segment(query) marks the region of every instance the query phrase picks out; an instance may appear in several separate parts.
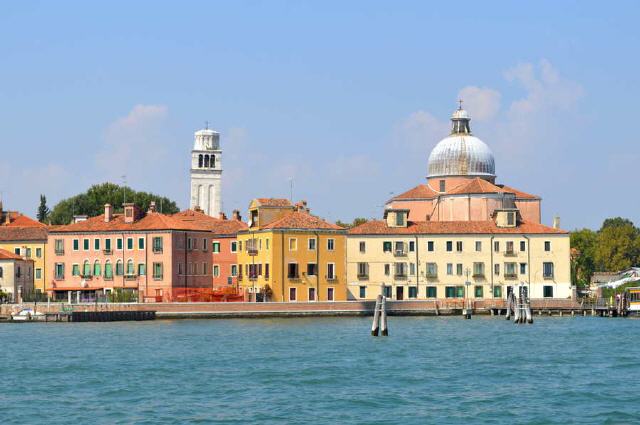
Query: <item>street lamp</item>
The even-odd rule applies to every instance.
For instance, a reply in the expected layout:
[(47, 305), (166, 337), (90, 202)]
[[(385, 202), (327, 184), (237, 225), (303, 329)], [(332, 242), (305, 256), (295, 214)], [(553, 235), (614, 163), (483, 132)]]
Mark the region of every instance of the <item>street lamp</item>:
[(470, 304), (467, 300), (469, 297), (469, 285), (470, 287), (471, 283), (469, 280), (470, 269), (467, 267), (465, 270), (466, 279), (465, 284), (466, 289), (465, 291), (465, 295), (463, 313), (465, 319), (470, 319), (471, 317), (471, 309), (469, 308), (469, 304)]

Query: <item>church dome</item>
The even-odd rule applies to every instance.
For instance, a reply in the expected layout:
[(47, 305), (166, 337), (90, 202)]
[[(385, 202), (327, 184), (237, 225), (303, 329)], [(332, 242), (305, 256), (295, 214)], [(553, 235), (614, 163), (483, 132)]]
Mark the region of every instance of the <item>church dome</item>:
[(471, 134), (469, 123), (470, 119), (467, 111), (460, 108), (452, 114), (452, 131), (450, 135), (439, 142), (431, 152), (428, 162), (428, 178), (434, 177), (461, 176), (495, 177), (495, 165), (493, 153), (487, 145), (478, 138)]

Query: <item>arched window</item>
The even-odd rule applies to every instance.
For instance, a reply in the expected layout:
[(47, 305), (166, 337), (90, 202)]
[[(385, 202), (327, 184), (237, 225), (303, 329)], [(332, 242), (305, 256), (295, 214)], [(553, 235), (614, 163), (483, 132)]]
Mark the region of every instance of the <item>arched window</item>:
[(94, 263), (93, 271), (93, 275), (96, 276), (101, 276), (101, 265), (99, 261), (97, 259)]
[(215, 155), (211, 155), (211, 159), (210, 166), (211, 168), (215, 168)]
[(203, 166), (203, 155), (201, 154), (200, 153), (199, 158), (198, 164), (199, 168), (202, 168)]
[(129, 275), (134, 275), (135, 273), (134, 263), (132, 259), (129, 259), (127, 262), (127, 267), (126, 274)]
[(110, 262), (110, 260), (107, 260), (105, 264), (104, 276), (105, 280), (109, 280), (113, 279), (113, 274), (112, 265)]
[(209, 168), (209, 155), (205, 155), (204, 160), (204, 166), (205, 168)]
[(83, 264), (83, 277), (87, 276), (91, 276), (91, 266), (88, 260), (85, 260)]
[(118, 260), (116, 264), (116, 275), (118, 276), (122, 276), (124, 273), (124, 268), (122, 260)]

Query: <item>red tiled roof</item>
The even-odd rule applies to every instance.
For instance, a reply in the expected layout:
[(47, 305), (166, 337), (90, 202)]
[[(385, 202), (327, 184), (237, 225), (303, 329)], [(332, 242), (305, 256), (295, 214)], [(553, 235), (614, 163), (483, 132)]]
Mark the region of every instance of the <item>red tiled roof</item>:
[(540, 224), (523, 222), (516, 227), (512, 228), (497, 227), (494, 221), (435, 221), (409, 222), (408, 227), (388, 227), (386, 221), (380, 220), (365, 223), (349, 230), (350, 235), (400, 234), (568, 234), (569, 232)]
[(216, 235), (235, 235), (238, 231), (245, 230), (248, 228), (247, 224), (241, 221), (232, 219), (230, 220), (223, 220), (204, 214), (203, 212), (191, 210), (185, 210), (171, 216), (185, 222), (194, 222), (206, 227)]
[(432, 189), (426, 184), (421, 184), (399, 195), (395, 196), (392, 200), (397, 200), (420, 199), (431, 199), (436, 197), (439, 193)]
[(0, 224), (0, 226), (9, 227), (46, 227), (46, 224), (40, 223), (40, 222), (18, 212), (7, 212), (9, 219), (9, 223), (4, 222)]
[(49, 229), (45, 226), (32, 226), (28, 227), (8, 226), (0, 226), (0, 242), (7, 241), (46, 241)]
[(308, 229), (313, 230), (317, 229), (324, 230), (344, 230), (343, 228), (335, 224), (326, 221), (318, 217), (312, 215), (306, 212), (298, 211), (290, 213), (279, 219), (271, 223), (261, 227), (261, 229)]
[(293, 206), (291, 202), (287, 199), (281, 198), (257, 198), (256, 200), (260, 206), (283, 207), (289, 207)]
[(539, 196), (520, 191), (511, 187), (504, 185), (501, 184), (500, 187), (507, 192), (515, 194), (517, 199), (540, 199), (540, 197)]
[(104, 215), (89, 218), (85, 221), (57, 227), (51, 229), (50, 232), (54, 233), (63, 232), (98, 232), (121, 231), (142, 231), (167, 230), (210, 231), (205, 225), (196, 221), (190, 222), (178, 219), (171, 216), (155, 212), (150, 212), (132, 223), (125, 223), (123, 214), (115, 214), (110, 222), (104, 222)]
[[(486, 180), (477, 177), (467, 182), (464, 182), (447, 191), (444, 195), (465, 194), (503, 193), (511, 193), (515, 194), (517, 199), (541, 199), (537, 196), (526, 193), (502, 184), (496, 185)], [(430, 199), (437, 197), (440, 193), (435, 191), (427, 184), (421, 184), (391, 199), (393, 200)]]
[(23, 260), (23, 258), (22, 257), (11, 252), (3, 249), (0, 249), (0, 260), (12, 260), (10, 259), (17, 260)]

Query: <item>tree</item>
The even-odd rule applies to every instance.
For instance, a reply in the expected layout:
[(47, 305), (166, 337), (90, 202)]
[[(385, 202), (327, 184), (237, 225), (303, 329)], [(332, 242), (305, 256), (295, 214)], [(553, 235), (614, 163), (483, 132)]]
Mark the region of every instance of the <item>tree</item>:
[(570, 239), (571, 251), (571, 264), (572, 284), (579, 286), (588, 286), (595, 269), (595, 261), (594, 256), (595, 248), (597, 244), (598, 234), (592, 230), (586, 229), (577, 230), (571, 233)]
[(623, 270), (637, 264), (640, 257), (640, 231), (630, 220), (618, 217), (605, 220), (598, 234), (594, 255), (595, 264), (597, 270), (606, 271), (618, 271)]
[(172, 214), (178, 212), (179, 210), (175, 202), (165, 197), (146, 192), (138, 192), (126, 186), (121, 186), (111, 183), (103, 183), (89, 188), (86, 192), (63, 200), (56, 204), (52, 210), (49, 217), (52, 224), (67, 224), (71, 222), (74, 215), (86, 215), (90, 217), (98, 216), (104, 213), (104, 205), (108, 203), (114, 207), (114, 211), (118, 212), (123, 210), (122, 205), (126, 197), (126, 202), (130, 202), (135, 204), (143, 210), (147, 210), (152, 201), (156, 202), (158, 210), (166, 214)]
[(37, 212), (37, 218), (39, 222), (43, 223), (47, 220), (48, 216), (49, 218), (50, 210), (47, 205), (46, 196), (42, 193), (40, 196), (40, 203)]
[(354, 219), (352, 223), (346, 223), (339, 220), (336, 221), (336, 225), (346, 228), (351, 228), (356, 227), (368, 221), (366, 218), (358, 217)]

